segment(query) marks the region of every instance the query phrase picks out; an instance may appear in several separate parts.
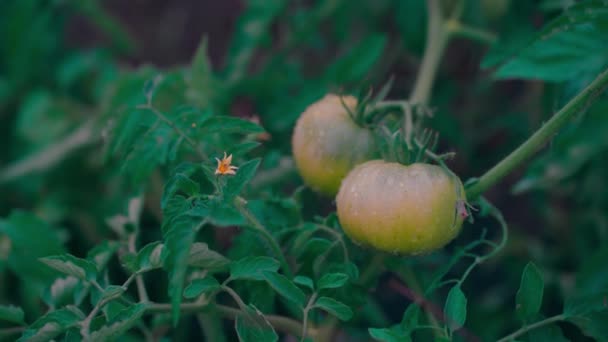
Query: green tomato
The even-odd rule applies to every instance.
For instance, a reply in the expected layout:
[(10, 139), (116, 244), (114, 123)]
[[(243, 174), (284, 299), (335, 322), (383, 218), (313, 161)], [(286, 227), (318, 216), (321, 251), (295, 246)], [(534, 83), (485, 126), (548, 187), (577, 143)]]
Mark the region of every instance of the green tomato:
[(343, 96), (341, 101), (339, 95), (329, 94), (323, 98), (309, 106), (302, 114), (295, 127), (292, 139), (292, 149), (296, 166), (305, 183), (316, 191), (329, 196), (335, 196), (343, 179), (354, 166), (374, 158), (376, 149), (372, 132), (367, 129), (356, 124), (349, 115), (344, 105), (352, 112), (356, 111), (357, 99), (351, 96)]
[(457, 177), (436, 165), (417, 163), (408, 166), (377, 160), (373, 160), (360, 165), (351, 171), (343, 181), (337, 197), (337, 213), (344, 232), (357, 243), (370, 246), (386, 252), (412, 255), (431, 252), (444, 246), (458, 235), (467, 211), (462, 212), (466, 200), (463, 185)]

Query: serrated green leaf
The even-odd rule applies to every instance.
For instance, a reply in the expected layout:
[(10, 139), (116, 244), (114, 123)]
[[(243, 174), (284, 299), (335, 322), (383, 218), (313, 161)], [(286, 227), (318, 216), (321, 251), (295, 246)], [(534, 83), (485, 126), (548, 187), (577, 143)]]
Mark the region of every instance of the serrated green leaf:
[(346, 305), (334, 299), (327, 297), (319, 297), (315, 303), (313, 307), (322, 309), (326, 311), (335, 316), (341, 320), (346, 321), (350, 320), (352, 318), (353, 314), (352, 310)]
[(314, 284), (312, 279), (306, 276), (303, 276), (299, 275), (295, 277), (294, 276), (293, 282), (299, 285), (305, 286), (314, 291)]
[(238, 315), (235, 321), (235, 328), (240, 342), (273, 342), (278, 341), (278, 337), (272, 326), (258, 309), (251, 305), (249, 305), (242, 314)]
[[(161, 208), (165, 209), (167, 206), (170, 199), (180, 192), (188, 193), (188, 188), (190, 184), (190, 192), (199, 185), (190, 179), (190, 178), (196, 171), (200, 169), (200, 165), (188, 162), (183, 162), (176, 167), (172, 172), (171, 175), (165, 184), (161, 200)], [(195, 183), (197, 185), (192, 185), (191, 183)]]
[(195, 279), (188, 285), (184, 291), (184, 297), (190, 299), (197, 298), (202, 294), (208, 292), (214, 291), (220, 288), (220, 283), (212, 276), (208, 275), (203, 278), (199, 278)]
[(219, 253), (210, 249), (206, 243), (200, 243), (198, 242), (193, 244), (188, 257), (188, 266), (203, 268), (209, 271), (213, 272), (223, 270), (227, 268), (230, 263), (230, 260)]
[(97, 266), (92, 262), (85, 259), (78, 258), (70, 254), (61, 254), (63, 255), (50, 256), (39, 259), (42, 262), (48, 266), (58, 271), (67, 275), (70, 275), (82, 280), (91, 281), (95, 280), (97, 275)]
[(180, 307), (182, 300), (182, 295), (188, 263), (189, 252), (193, 244), (197, 229), (203, 223), (199, 220), (196, 220), (187, 215), (181, 215), (171, 220), (164, 236), (164, 250), (166, 254), (165, 261), (165, 265), (169, 272), (169, 295), (171, 299), (173, 322), (175, 326), (179, 320), (180, 314)]
[(225, 186), (223, 190), (224, 199), (229, 200), (241, 193), (241, 192), (247, 184), (254, 176), (259, 165), (261, 160), (259, 159), (254, 159), (243, 164), (239, 166), (239, 168), (234, 176), (227, 178)]
[(525, 321), (535, 316), (539, 312), (542, 303), (544, 288), (544, 282), (541, 274), (537, 267), (531, 262), (526, 265), (523, 272), (519, 289), (516, 296), (516, 311), (519, 318)]
[(50, 312), (38, 319), (28, 327), (18, 341), (23, 342), (44, 342), (49, 341), (72, 327), (77, 326), (79, 322), (85, 319), (85, 315), (77, 308), (73, 306), (68, 306), (68, 307)]
[(327, 273), (321, 277), (317, 283), (317, 287), (319, 290), (323, 289), (338, 288), (344, 286), (348, 282), (349, 276), (343, 273)]
[(448, 325), (452, 331), (456, 330), (462, 327), (466, 321), (467, 311), (467, 300), (459, 285), (455, 285), (449, 292), (446, 301), (444, 309), (444, 314), (448, 323)]
[(11, 306), (0, 305), (0, 321), (9, 322), (19, 324), (25, 324), (24, 319), (24, 314), (23, 310), (19, 307), (10, 305)]
[(230, 278), (234, 280), (239, 279), (264, 280), (264, 272), (277, 272), (281, 264), (275, 259), (263, 256), (259, 256), (255, 257), (246, 257), (230, 264)]
[(206, 218), (209, 222), (209, 223), (219, 227), (225, 227), (245, 224), (245, 220), (239, 212), (234, 206), (232, 202), (228, 201), (221, 197), (217, 196), (212, 197), (195, 201), (193, 207), (187, 212), (192, 216)]
[(90, 337), (92, 341), (109, 341), (114, 340), (122, 335), (134, 326), (143, 315), (146, 308), (145, 304), (140, 303), (131, 306), (123, 310), (111, 321), (101, 328), (93, 332)]
[(305, 305), (306, 297), (304, 293), (286, 277), (273, 271), (266, 271), (262, 273), (266, 280), (271, 286), (275, 291), (277, 291), (280, 295), (296, 304), (300, 307), (302, 307)]
[[(541, 79), (549, 81), (563, 81), (572, 79), (587, 73), (596, 73), (607, 64), (608, 56), (608, 50), (605, 37), (608, 32), (608, 11), (602, 1), (598, 0), (582, 1), (570, 7), (561, 15), (546, 25), (531, 42), (525, 45), (516, 54), (497, 69), (495, 76), (499, 78), (514, 78)], [(484, 62), (483, 66), (490, 66), (490, 62)], [(501, 44), (495, 44), (497, 48), (501, 48)]]

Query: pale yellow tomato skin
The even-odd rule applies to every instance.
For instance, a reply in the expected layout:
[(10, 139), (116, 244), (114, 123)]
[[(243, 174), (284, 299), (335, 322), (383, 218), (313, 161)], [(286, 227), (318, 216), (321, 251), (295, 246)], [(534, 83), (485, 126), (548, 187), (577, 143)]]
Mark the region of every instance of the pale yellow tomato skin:
[(318, 101), (309, 106), (302, 114), (296, 124), (292, 138), (292, 150), (296, 166), (305, 183), (314, 190), (328, 196), (335, 196), (340, 186), (341, 181), (354, 166), (374, 158), (376, 149), (373, 136), (371, 131), (356, 124), (347, 113), (344, 104), (354, 113), (357, 105), (357, 99), (351, 96), (343, 96), (341, 101), (339, 95), (329, 94)]
[(373, 160), (362, 164), (353, 169), (343, 181), (336, 200), (338, 217), (344, 232), (356, 243), (373, 247), (379, 250), (392, 253), (413, 255), (428, 253), (444, 246), (459, 234), (464, 218), (456, 212), (458, 201), (466, 201), (464, 189), (460, 180), (436, 165), (417, 163), (408, 166), (377, 160)]

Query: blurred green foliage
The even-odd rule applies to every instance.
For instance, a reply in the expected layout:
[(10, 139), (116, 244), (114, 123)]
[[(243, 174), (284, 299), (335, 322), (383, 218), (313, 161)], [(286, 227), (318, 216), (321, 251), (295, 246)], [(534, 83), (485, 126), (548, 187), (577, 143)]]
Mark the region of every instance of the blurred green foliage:
[[(335, 334), (350, 340), (494, 340), (548, 317), (557, 319), (518, 337), (518, 341), (607, 340), (608, 242), (608, 160), (608, 100), (605, 95), (563, 129), (537, 158), (487, 194), (509, 222), (509, 241), (497, 256), (489, 249), (500, 236), (501, 215), (483, 201), (474, 223), (466, 224), (460, 237), (443, 250), (422, 257), (383, 256), (351, 243), (341, 232), (332, 201), (304, 188), (291, 162), (291, 130), (302, 110), (328, 92), (365, 93), (396, 77), (388, 99), (403, 99), (411, 88), (425, 47), (427, 10), (424, 1), (370, 1), (322, 0), (305, 2), (246, 0), (222, 62), (212, 64), (207, 49), (219, 37), (204, 37), (189, 63), (168, 69), (145, 64), (126, 68), (125, 57), (137, 50), (137, 43), (99, 1), (0, 0), (0, 340), (79, 340), (85, 337), (95, 340), (189, 339), (275, 341), (279, 333), (302, 334), (291, 327), (277, 329), (282, 315), (299, 325), (305, 314), (315, 334), (323, 322), (337, 326)], [(464, 1), (462, 22), (497, 35), (493, 45), (468, 35), (452, 39), (441, 64), (430, 103), (435, 115), (424, 124), (441, 134), (440, 152), (455, 151), (458, 156), (447, 164), (464, 179), (482, 174), (520, 143), (608, 66), (608, 8), (605, 1), (470, 1)], [(70, 42), (65, 28), (76, 18), (85, 19), (105, 35), (107, 44), (85, 49)], [(227, 179), (214, 175), (215, 159), (231, 153), (239, 173)], [(449, 13), (458, 1), (442, 1), (444, 12)], [(236, 320), (226, 325), (222, 317)]]

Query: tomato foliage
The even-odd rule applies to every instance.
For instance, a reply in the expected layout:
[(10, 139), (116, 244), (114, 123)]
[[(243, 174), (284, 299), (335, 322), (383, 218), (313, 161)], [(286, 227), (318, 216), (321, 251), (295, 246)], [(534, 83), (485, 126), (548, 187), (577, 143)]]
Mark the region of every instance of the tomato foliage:
[[(213, 25), (218, 7), (202, 20), (206, 12), (173, 2), (165, 7), (96, 1), (0, 0), (0, 341), (144, 340), (275, 341), (297, 338), (306, 341), (354, 340), (527, 341), (608, 340), (608, 274), (605, 262), (608, 257), (607, 120), (608, 8), (605, 0), (566, 1), (324, 1), (248, 0), (238, 10), (227, 5), (231, 31), (222, 23), (204, 35), (176, 22)], [(355, 166), (372, 159), (372, 165), (396, 167), (393, 173), (364, 174)], [(330, 94), (332, 111), (312, 123), (305, 120)], [(426, 243), (421, 249), (403, 236), (403, 228)], [(155, 9), (163, 13), (159, 20), (142, 20)], [(197, 47), (179, 49), (182, 36)], [(398, 187), (409, 183), (407, 197)]]

